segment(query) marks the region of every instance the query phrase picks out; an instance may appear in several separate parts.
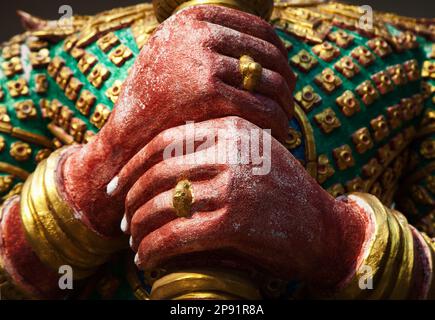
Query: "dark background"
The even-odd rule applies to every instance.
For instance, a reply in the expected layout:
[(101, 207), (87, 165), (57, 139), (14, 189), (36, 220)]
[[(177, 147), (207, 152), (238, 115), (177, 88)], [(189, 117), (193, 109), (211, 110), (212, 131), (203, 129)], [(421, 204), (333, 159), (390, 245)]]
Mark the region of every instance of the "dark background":
[[(18, 8), (43, 18), (56, 19), (60, 17), (58, 10), (61, 5), (67, 4), (73, 7), (74, 14), (93, 14), (108, 9), (140, 3), (145, 1), (137, 0), (2, 0), (0, 4), (0, 43), (14, 35), (23, 31), (20, 23), (15, 13)], [(346, 2), (362, 5), (370, 5), (376, 10), (395, 12), (404, 15), (416, 17), (434, 17), (435, 9), (435, 0), (349, 0)]]

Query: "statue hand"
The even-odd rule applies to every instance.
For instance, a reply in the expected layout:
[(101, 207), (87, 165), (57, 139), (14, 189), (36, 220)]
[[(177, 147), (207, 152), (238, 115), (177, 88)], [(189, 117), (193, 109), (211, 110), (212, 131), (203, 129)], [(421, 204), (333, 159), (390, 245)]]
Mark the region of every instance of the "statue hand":
[[(272, 134), (282, 141), (287, 137), (288, 118), (292, 111), (292, 94), (295, 78), (287, 63), (285, 49), (271, 26), (259, 18), (236, 10), (212, 6), (200, 6), (187, 9), (165, 21), (158, 29), (141, 52), (124, 86), (118, 102), (107, 123), (93, 140), (65, 162), (66, 191), (77, 209), (85, 213), (91, 225), (101, 233), (111, 235), (116, 233), (121, 216), (118, 203), (123, 203), (123, 194), (109, 202), (105, 193), (105, 187), (126, 162), (141, 148), (163, 130), (181, 125), (188, 121), (201, 121), (231, 115), (235, 115), (245, 118), (261, 127), (272, 129)], [(246, 53), (263, 66), (262, 75), (254, 93), (242, 89), (242, 76), (239, 70), (239, 58)]]
[[(359, 209), (349, 203), (335, 200), (314, 181), (296, 159), (276, 140), (248, 121), (235, 117), (228, 117), (194, 124), (195, 141), (203, 141), (202, 137), (206, 136), (207, 146), (195, 144), (195, 149), (185, 156), (167, 157), (169, 149), (193, 140), (192, 130), (182, 126), (167, 130), (159, 135), (132, 158), (119, 174), (117, 187), (114, 193), (121, 192), (134, 182), (128, 193), (123, 228), (132, 235), (131, 246), (138, 253), (136, 262), (140, 268), (147, 270), (161, 266), (174, 259), (191, 254), (198, 254), (224, 249), (240, 256), (283, 278), (301, 279), (323, 283), (335, 283), (347, 275), (356, 259), (365, 235), (364, 216)], [(257, 171), (259, 162), (253, 158), (241, 163), (233, 164), (216, 161), (216, 155), (231, 157), (236, 150), (243, 157), (249, 154), (249, 150), (241, 149), (244, 142), (251, 142), (251, 152), (256, 144), (255, 134), (261, 134), (259, 148), (262, 161), (263, 172)], [(184, 191), (188, 201), (190, 191), (193, 196), (193, 203), (181, 210), (173, 198), (175, 185), (183, 178), (191, 185)], [(228, 148), (229, 143), (238, 141), (236, 149)], [(180, 213), (187, 213), (188, 217), (180, 217)]]

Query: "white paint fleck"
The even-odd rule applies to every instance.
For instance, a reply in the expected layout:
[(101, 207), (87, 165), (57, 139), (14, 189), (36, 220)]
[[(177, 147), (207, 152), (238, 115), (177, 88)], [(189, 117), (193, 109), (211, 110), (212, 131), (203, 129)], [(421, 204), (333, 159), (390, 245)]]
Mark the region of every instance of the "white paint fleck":
[(107, 186), (106, 191), (106, 192), (109, 196), (112, 195), (118, 186), (119, 181), (119, 177), (117, 176), (111, 180)]
[(240, 223), (234, 223), (233, 226), (234, 230), (237, 231), (240, 227)]
[(122, 220), (121, 222), (121, 226), (120, 226), (122, 231), (125, 232), (127, 231), (128, 224), (127, 223), (127, 219), (125, 215), (124, 215)]

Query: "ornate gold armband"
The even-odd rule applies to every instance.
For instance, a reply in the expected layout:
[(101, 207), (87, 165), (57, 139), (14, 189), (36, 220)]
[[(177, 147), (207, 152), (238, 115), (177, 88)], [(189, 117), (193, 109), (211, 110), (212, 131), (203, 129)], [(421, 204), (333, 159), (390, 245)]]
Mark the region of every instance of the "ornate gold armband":
[(248, 300), (257, 300), (261, 298), (260, 290), (247, 278), (235, 272), (230, 272), (227, 270), (205, 268), (201, 269), (180, 271), (168, 274), (156, 281), (153, 285), (150, 299), (155, 300)]
[[(339, 298), (352, 299), (405, 299), (409, 296), (409, 291), (412, 280), (414, 261), (414, 252), (413, 237), (405, 217), (400, 213), (386, 207), (373, 195), (361, 193), (354, 193), (350, 197), (363, 202), (366, 205), (371, 208), (374, 229), (370, 240), (366, 247), (365, 254), (362, 262), (351, 281), (347, 285), (338, 295)], [(373, 288), (366, 288), (361, 286), (361, 279), (367, 279), (371, 277)]]
[(44, 263), (55, 270), (64, 265), (70, 265), (73, 269), (75, 279), (80, 279), (88, 276), (94, 272), (96, 268), (108, 260), (111, 254), (125, 246), (125, 238), (113, 240), (104, 238), (93, 231), (78, 218), (76, 213), (61, 196), (58, 189), (57, 172), (59, 162), (65, 149), (61, 149), (53, 153), (50, 157), (39, 164), (34, 172), (25, 182), (21, 196), (21, 215), (27, 239), (38, 256)]

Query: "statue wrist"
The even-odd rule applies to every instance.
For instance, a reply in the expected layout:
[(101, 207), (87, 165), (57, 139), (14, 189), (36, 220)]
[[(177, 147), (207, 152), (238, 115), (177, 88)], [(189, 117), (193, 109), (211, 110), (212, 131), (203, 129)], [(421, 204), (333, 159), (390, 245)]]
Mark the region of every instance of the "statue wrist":
[[(355, 193), (348, 196), (367, 213), (370, 220), (367, 231), (368, 236), (362, 247), (361, 251), (351, 275), (338, 286), (336, 297), (347, 299), (406, 299), (411, 297), (423, 287), (429, 288), (430, 284), (420, 279), (418, 269), (425, 269), (421, 264), (425, 265), (424, 261), (431, 259), (431, 253), (434, 249), (433, 243), (419, 235), (408, 223), (405, 217), (397, 211), (386, 207), (373, 195), (361, 193)], [(420, 247), (416, 244), (420, 243)]]

